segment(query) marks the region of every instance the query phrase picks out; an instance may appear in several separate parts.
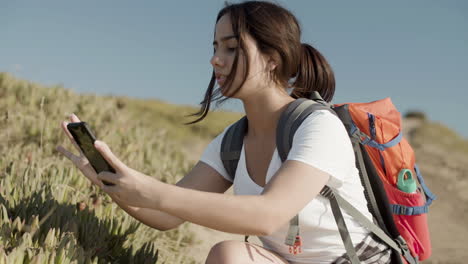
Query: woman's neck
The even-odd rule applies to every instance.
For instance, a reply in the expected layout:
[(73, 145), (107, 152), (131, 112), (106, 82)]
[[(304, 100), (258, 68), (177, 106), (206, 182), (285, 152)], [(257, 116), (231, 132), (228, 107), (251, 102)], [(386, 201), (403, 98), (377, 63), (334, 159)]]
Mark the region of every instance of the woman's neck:
[(271, 92), (249, 97), (251, 98), (243, 99), (244, 108), (248, 119), (248, 131), (249, 137), (254, 138), (263, 137), (267, 138), (274, 137), (276, 133), (277, 124), (281, 114), (291, 102), (296, 100), (286, 93), (277, 92), (279, 93)]

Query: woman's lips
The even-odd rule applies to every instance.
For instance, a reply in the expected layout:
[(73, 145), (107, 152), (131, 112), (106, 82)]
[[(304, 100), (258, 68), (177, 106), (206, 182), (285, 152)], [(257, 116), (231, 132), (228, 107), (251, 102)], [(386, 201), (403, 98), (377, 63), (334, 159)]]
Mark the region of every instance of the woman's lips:
[(217, 77), (216, 79), (218, 83), (219, 86), (222, 86), (224, 83), (226, 78), (223, 76), (219, 76), (221, 77)]

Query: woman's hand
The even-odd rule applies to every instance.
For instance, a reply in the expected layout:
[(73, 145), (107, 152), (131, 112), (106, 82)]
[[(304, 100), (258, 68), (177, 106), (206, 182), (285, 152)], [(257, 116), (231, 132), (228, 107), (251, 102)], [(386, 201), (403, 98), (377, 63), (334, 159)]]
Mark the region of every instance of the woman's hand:
[[(95, 147), (114, 169), (117, 173), (105, 172), (98, 174), (90, 164), (68, 130), (67, 126), (69, 122), (63, 121), (61, 126), (65, 133), (81, 155), (77, 156), (61, 146), (57, 146), (57, 150), (70, 160), (91, 182), (97, 185), (113, 199), (123, 203), (127, 205), (139, 207), (154, 208), (159, 205), (158, 192), (154, 189), (162, 185), (160, 181), (132, 169), (128, 167), (115, 156), (104, 142), (98, 141), (95, 142)], [(71, 114), (70, 119), (71, 122), (81, 122), (77, 116)], [(114, 186), (108, 186), (103, 184), (102, 180), (115, 184)]]
[(132, 169), (127, 166), (115, 156), (107, 145), (101, 141), (96, 141), (94, 145), (96, 148), (115, 170), (117, 173), (107, 172), (100, 172), (97, 177), (99, 181), (105, 181), (114, 184), (113, 186), (105, 185), (102, 186), (102, 190), (112, 196), (116, 196), (121, 201), (128, 205), (132, 206), (155, 209), (159, 208), (159, 190), (163, 184), (156, 179)]
[[(97, 174), (93, 167), (92, 167), (87, 159), (75, 141), (73, 137), (67, 128), (69, 122), (63, 121), (61, 124), (62, 129), (67, 136), (75, 147), (79, 153), (79, 156), (77, 156), (60, 145), (56, 147), (57, 152), (58, 151), (66, 157), (73, 162), (73, 163), (92, 183), (97, 185), (102, 189), (103, 183), (97, 179)], [(79, 118), (75, 115), (73, 113), (70, 117), (70, 122), (81, 122)]]

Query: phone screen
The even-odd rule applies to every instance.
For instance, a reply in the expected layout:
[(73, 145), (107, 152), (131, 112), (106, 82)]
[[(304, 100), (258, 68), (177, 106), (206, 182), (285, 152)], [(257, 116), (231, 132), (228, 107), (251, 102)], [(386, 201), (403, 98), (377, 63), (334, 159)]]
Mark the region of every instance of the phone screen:
[[(115, 173), (115, 169), (108, 164), (108, 163), (100, 153), (94, 146), (94, 142), (96, 139), (94, 135), (91, 131), (88, 126), (85, 122), (80, 122), (78, 123), (69, 123), (67, 127), (70, 132), (88, 160), (97, 173), (104, 171)], [(104, 183), (108, 185), (111, 183), (105, 182)]]

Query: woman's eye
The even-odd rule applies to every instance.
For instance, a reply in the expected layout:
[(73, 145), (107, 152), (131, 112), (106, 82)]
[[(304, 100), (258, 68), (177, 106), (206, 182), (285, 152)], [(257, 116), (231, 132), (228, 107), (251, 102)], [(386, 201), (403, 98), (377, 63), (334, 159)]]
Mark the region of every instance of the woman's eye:
[[(234, 53), (237, 49), (237, 47), (233, 47), (235, 48), (226, 48), (226, 50), (230, 53)], [(213, 54), (216, 53), (217, 49), (215, 48), (213, 48)]]

